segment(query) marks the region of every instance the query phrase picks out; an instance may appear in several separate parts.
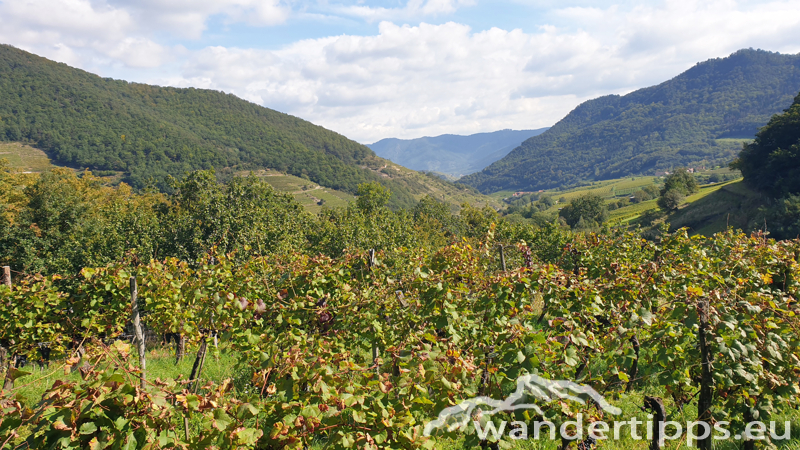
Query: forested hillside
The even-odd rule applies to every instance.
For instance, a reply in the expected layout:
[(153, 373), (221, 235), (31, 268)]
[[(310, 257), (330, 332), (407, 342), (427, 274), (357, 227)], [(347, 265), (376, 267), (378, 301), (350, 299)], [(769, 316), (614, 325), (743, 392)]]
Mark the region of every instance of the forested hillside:
[(702, 166), (725, 165), (733, 159), (741, 148), (743, 139), (752, 139), (759, 128), (767, 124), (770, 117), (786, 108), (800, 89), (800, 55), (786, 55), (751, 49), (737, 52), (728, 57), (700, 63), (673, 79), (656, 86), (638, 90), (624, 96), (611, 95), (585, 102), (543, 134), (530, 138), (508, 155), (480, 172), (464, 177), (461, 181), (476, 187), (483, 192), (492, 192), (504, 189), (529, 190), (571, 185), (588, 180), (604, 180), (636, 174), (651, 174), (657, 170), (680, 166)]
[(355, 194), (359, 183), (378, 181), (391, 189), (393, 206), (412, 207), (416, 199), (428, 192), (377, 172), (385, 163), (368, 148), (336, 133), (298, 118), (262, 107), (229, 94), (210, 90), (166, 88), (103, 78), (5, 45), (0, 45), (0, 141), (25, 142), (44, 150), (54, 163), (76, 168), (89, 168), (102, 175), (104, 171), (122, 172), (124, 181), (137, 188), (151, 184), (163, 190), (171, 190), (167, 180), (169, 175), (179, 178), (188, 171), (214, 168), (222, 180), (241, 170), (268, 168), (307, 178), (321, 185)]
[(401, 139), (391, 138), (383, 139), (367, 146), (381, 156), (411, 169), (437, 172), (449, 176), (458, 177), (479, 171), (506, 155), (526, 139), (544, 132), (546, 128), (532, 130), (502, 130), (489, 133), (479, 133), (465, 136), (448, 134), (432, 137), (423, 137), (415, 139)]

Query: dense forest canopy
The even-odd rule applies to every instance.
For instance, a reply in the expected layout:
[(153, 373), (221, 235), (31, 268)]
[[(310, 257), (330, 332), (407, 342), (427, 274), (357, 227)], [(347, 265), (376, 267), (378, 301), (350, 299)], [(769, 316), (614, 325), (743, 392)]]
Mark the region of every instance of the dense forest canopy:
[(413, 207), (413, 200), (405, 187), (396, 186), (373, 171), (364, 168), (365, 160), (376, 157), (370, 149), (338, 134), (295, 117), (262, 107), (222, 92), (190, 88), (186, 89), (160, 87), (103, 78), (5, 45), (0, 45), (0, 141), (20, 141), (30, 143), (46, 152), (56, 163), (76, 168), (89, 168), (100, 174), (106, 171), (124, 172), (123, 180), (135, 188), (153, 185), (169, 192), (168, 176), (179, 178), (189, 171), (215, 169), (220, 177), (226, 177), (238, 170), (269, 168), (308, 178), (321, 185), (355, 194), (359, 183), (377, 181), (392, 188), (397, 206)]
[(800, 193), (800, 94), (798, 94), (789, 108), (782, 113), (774, 116), (765, 127), (760, 130), (754, 142), (745, 146), (732, 167), (741, 170), (745, 181), (754, 188), (765, 192), (774, 197)]
[(731, 164), (732, 168), (741, 170), (745, 181), (751, 187), (766, 194), (770, 199), (767, 206), (761, 209), (768, 227), (773, 236), (780, 239), (790, 239), (800, 237), (800, 94), (798, 94), (789, 108), (782, 113), (774, 115), (767, 125), (759, 131), (754, 142), (744, 146), (738, 158)]
[(765, 125), (772, 115), (783, 110), (800, 89), (800, 55), (786, 55), (753, 49), (739, 51), (726, 58), (714, 59), (698, 64), (680, 75), (659, 85), (635, 91), (624, 96), (610, 95), (585, 102), (543, 134), (530, 138), (508, 155), (480, 172), (462, 178), (461, 182), (474, 186), (485, 193), (501, 190), (534, 190), (573, 185), (588, 180), (604, 180), (636, 174), (651, 174), (657, 170), (683, 166), (688, 167), (724, 165), (731, 161), (741, 147), (741, 138), (752, 139), (759, 128)]

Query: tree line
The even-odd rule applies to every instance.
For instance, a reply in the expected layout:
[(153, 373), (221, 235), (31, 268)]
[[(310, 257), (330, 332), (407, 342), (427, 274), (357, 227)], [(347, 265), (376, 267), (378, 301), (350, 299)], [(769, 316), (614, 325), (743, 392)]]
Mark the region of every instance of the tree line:
[(85, 172), (79, 174), (69, 169), (58, 168), (40, 175), (19, 173), (0, 162), (0, 263), (29, 274), (77, 273), (84, 267), (95, 267), (122, 260), (137, 264), (168, 257), (197, 262), (212, 250), (224, 253), (236, 252), (245, 258), (296, 251), (337, 256), (356, 248), (389, 249), (399, 247), (437, 248), (460, 239), (485, 234), (491, 223), (498, 222), (499, 232), (509, 242), (541, 232), (529, 225), (505, 221), (492, 207), (476, 208), (466, 204), (455, 215), (448, 204), (429, 196), (423, 197), (413, 207), (394, 210), (387, 207), (394, 192), (376, 182), (364, 183), (357, 188), (358, 199), (345, 208), (324, 208), (320, 215), (311, 215), (289, 195), (277, 191), (256, 176), (234, 177), (222, 183), (213, 171), (196, 171), (170, 181), (171, 193), (167, 194), (151, 189), (137, 191), (124, 183), (114, 186), (107, 179)]

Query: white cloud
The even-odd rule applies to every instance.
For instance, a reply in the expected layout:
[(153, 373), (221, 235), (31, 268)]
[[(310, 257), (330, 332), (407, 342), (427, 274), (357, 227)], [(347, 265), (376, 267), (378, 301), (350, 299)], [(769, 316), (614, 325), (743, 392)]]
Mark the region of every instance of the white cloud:
[[(192, 56), (184, 68), (185, 84), (195, 79), (211, 80), (211, 86), (310, 120), (365, 143), (385, 137), (414, 137), (447, 133), (468, 133), (507, 128), (533, 128), (551, 125), (582, 101), (609, 93), (623, 93), (667, 80), (702, 60), (726, 55), (742, 47), (759, 47), (793, 53), (800, 50), (800, 44), (791, 41), (800, 29), (800, 16), (787, 14), (790, 3), (772, 3), (760, 6), (754, 11), (740, 10), (733, 2), (697, 3), (670, 1), (660, 6), (636, 7), (623, 11), (618, 8), (569, 7), (555, 13), (574, 24), (571, 30), (546, 25), (534, 33), (496, 28), (478, 32), (458, 23), (412, 26), (381, 22), (376, 36), (340, 36), (300, 41), (274, 52), (227, 48), (206, 49)], [(770, 25), (752, 24), (753, 18)]]
[(385, 20), (394, 21), (402, 21), (412, 19), (418, 19), (429, 16), (438, 16), (453, 13), (459, 8), (465, 6), (470, 6), (475, 4), (475, 0), (409, 0), (404, 7), (391, 8), (381, 7), (374, 7), (362, 4), (354, 5), (334, 5), (330, 8), (333, 13), (340, 15), (357, 17), (370, 22), (376, 22)]
[(156, 30), (191, 39), (198, 39), (206, 29), (209, 18), (216, 15), (223, 16), (228, 23), (242, 23), (253, 26), (267, 26), (279, 24), (285, 22), (290, 13), (290, 8), (280, 0), (139, 0), (135, 1), (127, 0), (110, 0), (136, 17), (143, 29)]
[(195, 80), (212, 80), (215, 87), (307, 119), (366, 142), (388, 136), (406, 137), (449, 132), (475, 132), (498, 128), (525, 128), (550, 124), (554, 112), (563, 116), (575, 102), (575, 96), (567, 95), (567, 101), (549, 95), (539, 98), (511, 97), (511, 92), (528, 83), (524, 70), (530, 54), (536, 47), (536, 37), (517, 31), (507, 31), (496, 28), (475, 34), (467, 26), (454, 23), (439, 25), (400, 26), (384, 21), (377, 36), (343, 36), (301, 41), (279, 51), (261, 51), (240, 49), (208, 48), (194, 55), (184, 68), (185, 84), (190, 84)]
[(106, 4), (97, 4), (87, 0), (38, 0), (34, 1), (5, 1), (0, 4), (0, 42), (8, 43), (44, 56), (79, 67), (90, 68), (100, 65), (123, 65), (134, 68), (159, 66), (168, 59), (170, 50), (146, 36), (137, 36), (137, 24), (129, 12)]
[(86, 0), (40, 0), (36, 1), (3, 1), (0, 5), (0, 17), (3, 21), (4, 27), (24, 28), (30, 30), (44, 30), (61, 34), (67, 34), (74, 39), (90, 39), (105, 35), (111, 39), (124, 37), (125, 33), (132, 30), (134, 26), (132, 19), (127, 12), (107, 5), (95, 5)]
[(89, 69), (121, 65), (131, 68), (154, 68), (169, 62), (181, 46), (169, 46), (159, 43), (156, 36), (172, 36), (195, 39), (201, 36), (210, 17), (218, 15), (230, 23), (242, 23), (254, 26), (265, 26), (283, 23), (289, 15), (289, 8), (278, 0), (143, 0), (139, 1), (117, 0), (0, 0), (0, 42), (8, 43), (44, 56)]

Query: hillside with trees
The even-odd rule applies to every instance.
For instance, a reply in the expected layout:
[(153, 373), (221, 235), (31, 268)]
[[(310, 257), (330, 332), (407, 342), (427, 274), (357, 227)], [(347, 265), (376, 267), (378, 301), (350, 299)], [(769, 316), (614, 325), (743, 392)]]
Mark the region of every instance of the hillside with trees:
[[(236, 172), (268, 168), (308, 179), (323, 186), (355, 194), (360, 183), (379, 182), (393, 191), (392, 203), (393, 207), (412, 207), (417, 199), (431, 191), (463, 189), (442, 186), (443, 181), (420, 177), (406, 177), (402, 180), (379, 172), (388, 162), (378, 157), (367, 147), (336, 133), (298, 118), (256, 105), (232, 95), (210, 90), (161, 87), (103, 78), (6, 45), (0, 45), (0, 142), (22, 142), (43, 150), (55, 164), (76, 168), (89, 168), (99, 175), (120, 174), (122, 180), (136, 189), (152, 186), (168, 192), (172, 189), (168, 180), (170, 176), (178, 178), (191, 171), (214, 169), (221, 180), (230, 179)], [(437, 186), (420, 186), (420, 181)]]
[(796, 238), (800, 233), (800, 94), (798, 94), (789, 108), (782, 113), (774, 116), (765, 127), (761, 129), (752, 143), (744, 146), (738, 158), (731, 164), (732, 168), (741, 170), (745, 183), (752, 188), (765, 194), (772, 199), (768, 206), (762, 209), (768, 228), (776, 237), (784, 239)]
[(782, 111), (800, 89), (800, 55), (786, 55), (759, 50), (739, 50), (726, 58), (713, 59), (698, 64), (676, 77), (659, 85), (638, 90), (624, 96), (610, 95), (585, 102), (543, 134), (530, 138), (506, 156), (480, 172), (463, 177), (460, 181), (473, 186), (486, 193), (501, 190), (534, 190), (575, 185), (588, 181), (613, 179), (636, 174), (648, 174), (676, 167), (693, 167), (726, 165), (736, 156), (744, 141), (752, 139), (760, 127), (764, 126), (772, 115)]

